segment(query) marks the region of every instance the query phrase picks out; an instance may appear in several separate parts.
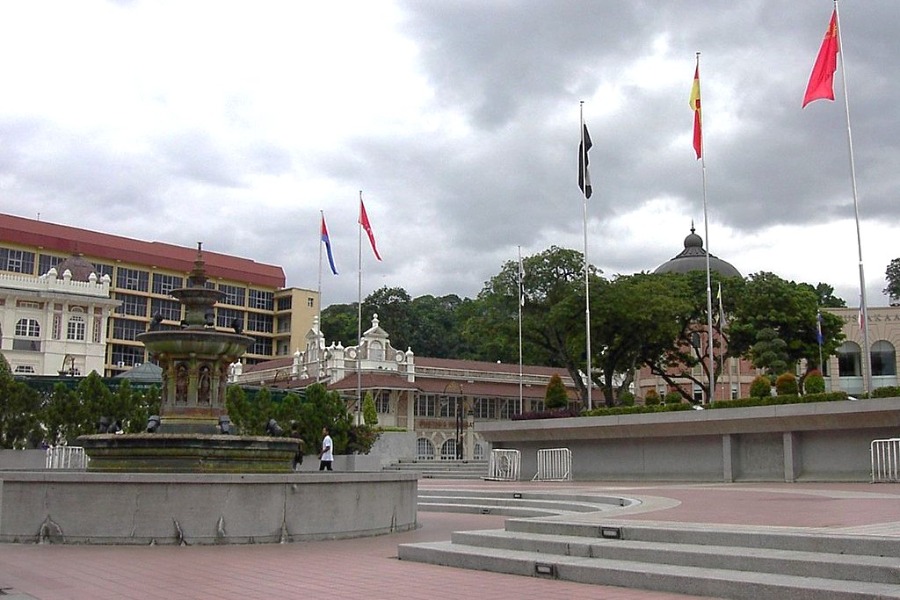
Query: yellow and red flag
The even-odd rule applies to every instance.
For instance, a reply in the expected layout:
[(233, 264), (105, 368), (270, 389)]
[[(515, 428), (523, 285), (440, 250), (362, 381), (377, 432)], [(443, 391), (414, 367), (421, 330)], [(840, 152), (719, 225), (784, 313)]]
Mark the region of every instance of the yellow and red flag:
[(813, 101), (820, 99), (834, 100), (833, 77), (837, 67), (837, 55), (839, 51), (838, 32), (837, 11), (834, 10), (832, 16), (810, 76), (802, 107)]
[(693, 145), (698, 160), (702, 157), (702, 129), (701, 106), (699, 71), (699, 57), (698, 55), (693, 83), (691, 91), (689, 104), (694, 113), (693, 140)]

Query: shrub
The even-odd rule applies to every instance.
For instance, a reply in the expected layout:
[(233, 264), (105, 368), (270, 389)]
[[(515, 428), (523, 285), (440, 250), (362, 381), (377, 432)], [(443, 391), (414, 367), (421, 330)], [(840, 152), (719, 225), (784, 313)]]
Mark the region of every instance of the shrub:
[(619, 395), (618, 399), (621, 406), (634, 406), (635, 402), (635, 397), (633, 393), (629, 392), (624, 392)]
[(656, 390), (650, 389), (645, 395), (644, 402), (645, 406), (656, 406), (660, 404), (661, 400), (660, 396)]
[(680, 393), (675, 391), (671, 391), (666, 394), (663, 402), (667, 405), (680, 404), (683, 399)]
[(790, 372), (784, 373), (778, 376), (775, 385), (777, 395), (796, 395), (799, 393), (799, 389), (796, 376)]
[(378, 424), (378, 417), (375, 402), (371, 391), (367, 391), (363, 401), (363, 416), (365, 424), (373, 427)]
[(900, 387), (896, 386), (885, 386), (874, 390), (871, 395), (872, 398), (879, 398), (896, 397), (900, 396)]
[(813, 370), (808, 373), (804, 379), (804, 392), (807, 394), (816, 394), (825, 392), (825, 381), (823, 375), (817, 370)]
[(762, 398), (771, 396), (771, 383), (768, 377), (764, 375), (759, 375), (752, 381), (750, 388), (750, 394), (751, 398)]
[(558, 409), (568, 407), (568, 396), (564, 385), (559, 375), (554, 373), (548, 382), (545, 394), (545, 407), (548, 409)]

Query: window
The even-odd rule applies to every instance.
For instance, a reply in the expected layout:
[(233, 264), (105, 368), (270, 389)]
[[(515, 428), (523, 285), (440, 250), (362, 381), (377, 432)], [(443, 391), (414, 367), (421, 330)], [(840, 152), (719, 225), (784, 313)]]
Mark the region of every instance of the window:
[(883, 340), (875, 342), (872, 346), (871, 357), (872, 376), (896, 376), (896, 354), (893, 346), (890, 342)]
[(109, 276), (111, 282), (113, 280), (114, 266), (100, 263), (93, 263), (95, 268), (95, 272), (98, 276), (98, 280), (101, 279), (105, 275)]
[(15, 334), (18, 337), (40, 337), (40, 325), (38, 321), (34, 319), (27, 319), (23, 318), (16, 323)]
[(223, 328), (231, 328), (234, 322), (237, 322), (242, 330), (245, 326), (244, 312), (234, 309), (218, 308), (216, 310), (217, 314), (216, 325)]
[(33, 366), (29, 365), (19, 365), (15, 367), (14, 372), (18, 374), (34, 374), (35, 370)]
[(38, 259), (38, 275), (46, 275), (50, 270), (50, 269), (55, 267), (65, 259), (63, 257), (41, 254)]
[(441, 445), (441, 451), (440, 460), (457, 460), (457, 443), (455, 439), (448, 439)]
[(151, 299), (151, 315), (161, 315), (164, 320), (181, 321), (181, 305), (178, 301), (158, 299)]
[(307, 300), (307, 307), (310, 308), (314, 308), (315, 304), (314, 298), (312, 297), (308, 297)]
[(112, 364), (120, 368), (127, 367), (131, 367), (138, 363), (144, 362), (144, 350), (142, 346), (131, 346), (120, 344), (114, 344), (112, 347)]
[(86, 325), (84, 315), (72, 314), (69, 318), (67, 326), (67, 340), (84, 341), (86, 334)]
[(390, 414), (390, 393), (384, 389), (375, 393), (374, 397), (376, 412), (379, 414)]
[(414, 416), (432, 417), (436, 416), (436, 396), (432, 394), (420, 394), (415, 398), (414, 412)]
[(286, 311), (291, 309), (292, 304), (292, 300), (291, 296), (284, 296), (277, 299), (277, 311)]
[(290, 331), (291, 327), (291, 316), (282, 316), (278, 318), (278, 322), (277, 329), (278, 333), (286, 333)]
[(379, 342), (371, 342), (368, 348), (368, 356), (369, 360), (378, 361), (383, 361), (385, 356), (384, 346)]
[(152, 283), (152, 291), (154, 294), (165, 295), (171, 295), (171, 290), (182, 288), (184, 284), (183, 278), (178, 276), (154, 273)]
[(426, 438), (417, 438), (417, 460), (434, 460), (435, 456), (435, 449), (431, 441)]
[(272, 340), (269, 338), (257, 338), (255, 342), (249, 350), (250, 353), (255, 354), (261, 354), (267, 356), (272, 356)]
[(274, 306), (274, 293), (270, 291), (266, 291), (251, 289), (249, 291), (249, 307), (252, 308), (272, 311)]
[(0, 270), (19, 273), (34, 274), (34, 267), (35, 257), (34, 253), (21, 250), (8, 249), (4, 248), (0, 250)]
[(246, 289), (247, 288), (223, 284), (219, 284), (218, 289), (225, 295), (221, 302), (227, 304), (237, 306), (245, 306), (245, 301)]
[(497, 414), (497, 405), (493, 398), (476, 398), (474, 402), (473, 411), (475, 418), (484, 419), (495, 419)]
[(144, 317), (147, 317), (147, 298), (128, 294), (117, 293), (115, 298), (123, 303), (115, 309), (115, 314), (120, 314)]
[(117, 318), (113, 320), (113, 339), (135, 341), (138, 334), (143, 333), (146, 329), (146, 324), (141, 321)]
[(448, 396), (446, 397), (441, 397), (440, 404), (440, 410), (439, 417), (456, 417), (458, 408), (461, 404), (461, 398), (454, 396)]
[(38, 321), (34, 319), (23, 318), (16, 323), (15, 332), (15, 339), (13, 339), (13, 349), (32, 352), (41, 352), (40, 331), (40, 325)]
[(147, 271), (119, 267), (117, 272), (116, 287), (120, 289), (134, 290), (144, 292), (148, 292), (149, 272)]
[(249, 313), (247, 315), (247, 330), (252, 331), (269, 333), (273, 333), (273, 316), (269, 314)]
[(839, 373), (839, 377), (861, 377), (861, 354), (860, 347), (854, 342), (846, 341), (836, 351), (838, 361)]
[(476, 460), (485, 460), (485, 449), (483, 444), (477, 441), (474, 448), (473, 459)]

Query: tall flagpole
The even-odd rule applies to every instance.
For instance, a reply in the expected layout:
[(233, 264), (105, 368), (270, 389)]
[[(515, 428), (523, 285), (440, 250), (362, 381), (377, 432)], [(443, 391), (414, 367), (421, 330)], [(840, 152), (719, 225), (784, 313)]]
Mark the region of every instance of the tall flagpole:
[(588, 410), (592, 409), (591, 345), (590, 310), (588, 246), (587, 221), (588, 220), (587, 193), (589, 178), (587, 167), (587, 149), (585, 145), (585, 129), (583, 115), (583, 107), (584, 101), (580, 101), (580, 122), (581, 150), (579, 158), (581, 165), (584, 180), (583, 201), (583, 228), (585, 301), (586, 352), (587, 376), (587, 404)]
[(864, 378), (865, 392), (870, 393), (873, 389), (870, 348), (869, 344), (866, 290), (862, 249), (857, 187), (854, 155), (852, 137), (846, 69), (844, 57), (844, 48), (841, 37), (841, 29), (838, 8), (838, 0), (834, 0), (834, 8), (836, 19), (839, 52), (838, 56), (841, 66), (842, 83), (844, 94), (850, 169), (858, 248), (858, 260), (862, 322), (861, 326), (864, 346), (863, 357)]
[(523, 286), (524, 272), (521, 253), (521, 246), (518, 246), (518, 289), (519, 293), (518, 304), (518, 340), (519, 362), (519, 414), (523, 413), (523, 361), (522, 338), (522, 310), (524, 302), (524, 290)]
[(360, 425), (361, 399), (361, 382), (362, 360), (361, 350), (362, 340), (362, 299), (361, 295), (362, 287), (362, 228), (362, 189), (359, 192), (359, 204), (358, 233), (358, 307), (357, 352), (357, 388), (356, 409), (357, 413), (356, 417), (357, 425)]
[(323, 357), (319, 356), (318, 337), (321, 333), (322, 276), (322, 262), (323, 258), (322, 251), (323, 242), (322, 237), (322, 228), (324, 221), (324, 211), (320, 209), (319, 240), (318, 283), (318, 287), (317, 291), (318, 297), (317, 324), (317, 339), (316, 343), (317, 347), (316, 354), (318, 363), (316, 367), (316, 382), (319, 382), (319, 374), (321, 371)]
[[(712, 300), (711, 291), (710, 252), (710, 246), (708, 222), (707, 177), (705, 162), (705, 151), (702, 134), (700, 140), (700, 155), (702, 175), (702, 187), (704, 218), (704, 235), (706, 243), (706, 285), (708, 324), (708, 383), (707, 404), (714, 400), (714, 380), (715, 366), (713, 350)], [(696, 59), (697, 72), (699, 75), (699, 66), (700, 52), (696, 52)], [(702, 133), (702, 100), (698, 114), (701, 124)]]

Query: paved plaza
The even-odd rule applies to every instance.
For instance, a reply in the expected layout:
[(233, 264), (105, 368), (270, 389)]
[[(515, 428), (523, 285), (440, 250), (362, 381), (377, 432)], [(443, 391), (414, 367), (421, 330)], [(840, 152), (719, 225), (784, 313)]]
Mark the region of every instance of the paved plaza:
[[(417, 531), (369, 538), (283, 544), (227, 546), (118, 546), (0, 545), (0, 597), (15, 600), (190, 599), (353, 598), (403, 600), (407, 599), (458, 600), (540, 599), (671, 600), (690, 596), (466, 570), (397, 560), (398, 543), (447, 540), (453, 530), (503, 528), (504, 516), (419, 511)], [(620, 519), (665, 522), (745, 525), (767, 528), (802, 527), (831, 532), (900, 537), (900, 484), (798, 483), (675, 484), (586, 482), (582, 483), (485, 482), (468, 480), (420, 480), (419, 489), (565, 490), (640, 498), (641, 508), (624, 511), (621, 517), (606, 514), (604, 521)]]

